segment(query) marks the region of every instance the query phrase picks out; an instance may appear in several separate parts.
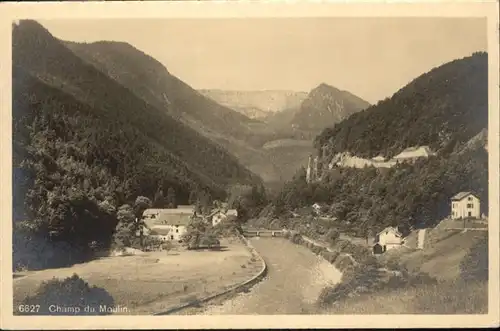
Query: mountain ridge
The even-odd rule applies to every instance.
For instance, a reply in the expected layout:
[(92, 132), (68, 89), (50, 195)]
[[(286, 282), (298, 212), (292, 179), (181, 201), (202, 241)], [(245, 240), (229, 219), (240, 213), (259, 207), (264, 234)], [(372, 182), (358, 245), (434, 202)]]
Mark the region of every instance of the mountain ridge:
[[(200, 93), (212, 99), (221, 104), (238, 111), (252, 118), (264, 119), (267, 115), (278, 112), (291, 107), (298, 107), (307, 94), (306, 92), (287, 90), (268, 89), (256, 90), (234, 90), (212, 89), (198, 89)], [(252, 110), (256, 110), (254, 115)]]
[[(158, 188), (174, 187), (180, 201), (187, 200), (191, 190), (207, 190), (216, 197), (223, 196), (228, 185), (234, 184), (261, 185), (261, 180), (242, 165), (236, 158), (221, 147), (185, 125), (136, 96), (129, 90), (76, 56), (37, 22), (28, 20), (13, 27), (13, 145), (14, 149), (13, 166), (17, 173), (16, 178), (21, 184), (15, 188), (16, 209), (28, 208), (29, 217), (43, 222), (59, 218), (45, 214), (59, 205), (45, 205), (51, 200), (45, 195), (49, 192), (59, 198), (65, 200), (72, 196), (71, 190), (82, 190), (78, 199), (94, 199), (88, 202), (89, 208), (100, 208), (96, 205), (106, 202), (116, 207), (139, 195), (153, 196)], [(35, 173), (44, 174), (36, 185), (33, 179)], [(72, 176), (72, 180), (66, 181), (66, 176)], [(47, 191), (38, 191), (44, 187)]]
[(487, 87), (488, 67), (486, 52), (477, 52), (470, 56), (454, 60), (432, 69), (416, 78), (401, 88), (391, 96), (331, 127), (324, 130), (315, 140), (315, 145), (318, 151), (324, 147), (332, 153), (349, 151), (358, 156), (371, 158), (380, 154), (390, 158), (407, 147), (427, 145), (436, 151), (451, 152), (457, 144), (463, 144), (488, 125)]

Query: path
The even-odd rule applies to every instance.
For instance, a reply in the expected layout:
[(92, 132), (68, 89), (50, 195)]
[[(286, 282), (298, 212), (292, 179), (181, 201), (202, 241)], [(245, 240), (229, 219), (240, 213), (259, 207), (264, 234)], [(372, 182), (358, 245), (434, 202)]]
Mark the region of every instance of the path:
[(213, 305), (206, 308), (203, 314), (294, 314), (313, 313), (314, 303), (322, 289), (329, 284), (337, 283), (340, 279), (341, 273), (325, 260), (315, 255), (305, 247), (296, 245), (285, 239), (279, 238), (251, 238), (251, 243), (268, 264), (268, 275), (247, 293), (242, 293), (233, 298), (226, 301), (221, 305)]
[(426, 230), (427, 229), (421, 229), (420, 231), (419, 229), (417, 240), (417, 248), (420, 249), (424, 249), (425, 238)]

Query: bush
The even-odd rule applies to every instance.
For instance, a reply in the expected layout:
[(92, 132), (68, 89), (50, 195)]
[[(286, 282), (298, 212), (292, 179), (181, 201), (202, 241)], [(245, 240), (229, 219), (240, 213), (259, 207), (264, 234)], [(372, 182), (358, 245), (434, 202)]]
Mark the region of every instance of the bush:
[(299, 244), (303, 242), (302, 236), (298, 233), (293, 233), (293, 235), (291, 237), (291, 241), (296, 244)]
[[(22, 305), (39, 305), (40, 310), (33, 314), (46, 315), (106, 315), (111, 313), (104, 311), (100, 311), (100, 307), (105, 306), (112, 309), (114, 305), (114, 300), (110, 294), (105, 290), (94, 286), (90, 287), (82, 278), (75, 274), (63, 280), (53, 278), (52, 280), (42, 283), (34, 296), (29, 296), (23, 300)], [(85, 311), (85, 307), (90, 307), (93, 311)], [(72, 308), (71, 311), (67, 311), (68, 306)]]
[(338, 239), (340, 235), (340, 233), (335, 229), (330, 229), (325, 236), (325, 240), (330, 244), (334, 244)]

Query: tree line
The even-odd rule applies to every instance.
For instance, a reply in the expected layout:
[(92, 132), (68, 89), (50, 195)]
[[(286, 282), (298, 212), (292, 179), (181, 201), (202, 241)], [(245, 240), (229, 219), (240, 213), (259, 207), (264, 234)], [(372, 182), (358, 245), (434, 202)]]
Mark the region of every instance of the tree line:
[[(389, 169), (369, 167), (361, 168), (335, 168), (328, 172), (321, 181), (308, 184), (305, 180), (305, 170), (301, 169), (293, 179), (285, 184), (280, 193), (260, 214), (270, 222), (279, 220), (279, 226), (286, 226), (291, 228), (302, 227), (308, 223), (316, 228), (324, 234), (330, 229), (334, 228), (361, 237), (372, 235), (387, 226), (395, 226), (405, 233), (414, 228), (432, 226), (450, 214), (450, 198), (460, 191), (473, 191), (480, 199), (483, 213), (488, 214), (488, 152), (481, 146), (459, 153), (455, 153), (447, 157), (437, 156), (418, 160), (413, 164), (403, 163)], [(326, 206), (325, 214), (337, 219), (319, 227), (318, 222), (306, 217), (295, 219), (290, 216), (290, 211), (321, 202)]]

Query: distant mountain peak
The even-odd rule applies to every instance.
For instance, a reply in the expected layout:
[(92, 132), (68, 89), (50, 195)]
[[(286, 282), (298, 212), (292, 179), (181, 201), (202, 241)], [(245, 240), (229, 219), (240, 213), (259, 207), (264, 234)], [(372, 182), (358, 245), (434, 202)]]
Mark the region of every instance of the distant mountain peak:
[(307, 98), (303, 102), (300, 109), (295, 115), (292, 121), (292, 125), (299, 128), (310, 130), (320, 131), (326, 127), (331, 126), (354, 113), (362, 110), (370, 106), (370, 104), (349, 92), (341, 90), (325, 83), (321, 83), (310, 91)]

